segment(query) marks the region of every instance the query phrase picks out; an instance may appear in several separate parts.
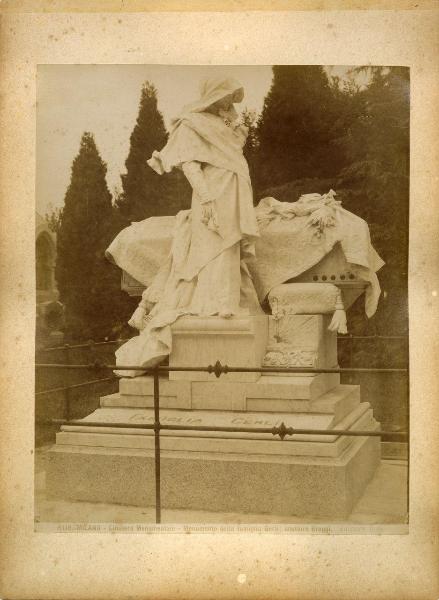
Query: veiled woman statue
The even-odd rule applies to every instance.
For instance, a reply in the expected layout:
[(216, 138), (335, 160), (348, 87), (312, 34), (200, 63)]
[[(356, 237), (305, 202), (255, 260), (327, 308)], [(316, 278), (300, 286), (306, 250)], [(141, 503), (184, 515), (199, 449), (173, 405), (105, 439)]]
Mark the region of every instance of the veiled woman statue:
[[(193, 188), (191, 211), (181, 211), (177, 217), (171, 252), (167, 260), (143, 295), (140, 303), (129, 323), (141, 331), (116, 351), (116, 360), (119, 365), (133, 364), (148, 367), (154, 366), (170, 353), (172, 345), (171, 324), (182, 315), (217, 316), (226, 319), (240, 313), (255, 314), (262, 311), (245, 261), (254, 254), (254, 242), (259, 234), (253, 203), (253, 196), (248, 166), (242, 151), (249, 130), (240, 122), (234, 104), (242, 101), (244, 94), (242, 85), (233, 78), (205, 79), (201, 85), (199, 100), (184, 107), (179, 116), (172, 121), (169, 139), (162, 151), (155, 151), (147, 162), (158, 174), (165, 174), (175, 168), (181, 169)], [(139, 371), (121, 371), (119, 375), (130, 376), (140, 375)]]

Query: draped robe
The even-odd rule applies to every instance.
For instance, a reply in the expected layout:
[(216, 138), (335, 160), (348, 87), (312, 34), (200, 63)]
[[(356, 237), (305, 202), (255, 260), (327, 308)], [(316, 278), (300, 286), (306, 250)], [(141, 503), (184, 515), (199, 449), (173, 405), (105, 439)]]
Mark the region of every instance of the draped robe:
[[(159, 174), (169, 172), (174, 168), (181, 168), (184, 163), (195, 161), (203, 165), (203, 173), (213, 202), (218, 228), (215, 232), (201, 222), (202, 212), (201, 199), (194, 189), (190, 214), (180, 214), (174, 236), (171, 253), (144, 296), (144, 300), (155, 303), (145, 328), (116, 351), (116, 364), (123, 365), (134, 364), (149, 367), (156, 365), (172, 350), (171, 324), (183, 314), (192, 314), (204, 316), (226, 313), (236, 314), (242, 312), (253, 314), (262, 312), (245, 260), (254, 254), (254, 243), (259, 234), (253, 203), (253, 197), (248, 166), (242, 151), (247, 131), (245, 127), (229, 128), (220, 117), (206, 112), (184, 114), (175, 124), (168, 142), (161, 152), (155, 151), (147, 163)], [(115, 371), (120, 375), (135, 376), (141, 372)], [(182, 219), (186, 219), (186, 227), (180, 227)]]

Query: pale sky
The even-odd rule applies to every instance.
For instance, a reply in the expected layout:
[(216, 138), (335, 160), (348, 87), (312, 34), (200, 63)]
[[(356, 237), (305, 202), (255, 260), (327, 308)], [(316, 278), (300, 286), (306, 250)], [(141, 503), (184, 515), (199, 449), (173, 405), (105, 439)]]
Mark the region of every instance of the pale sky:
[[(63, 206), (65, 193), (70, 180), (71, 164), (79, 149), (80, 140), (84, 131), (92, 132), (102, 159), (107, 163), (107, 183), (112, 194), (115, 187), (121, 187), (120, 174), (125, 172), (125, 163), (129, 150), (129, 139), (137, 117), (142, 84), (146, 81), (152, 82), (158, 90), (158, 108), (162, 113), (167, 127), (171, 117), (178, 113), (183, 105), (198, 98), (198, 87), (201, 77), (222, 75), (233, 76), (243, 83), (246, 98), (236, 108), (247, 108), (260, 112), (272, 80), (271, 66), (186, 66), (140, 65), (39, 65), (37, 77), (37, 152), (36, 209), (42, 215), (54, 208)], [(330, 73), (345, 77), (348, 67), (327, 67)]]

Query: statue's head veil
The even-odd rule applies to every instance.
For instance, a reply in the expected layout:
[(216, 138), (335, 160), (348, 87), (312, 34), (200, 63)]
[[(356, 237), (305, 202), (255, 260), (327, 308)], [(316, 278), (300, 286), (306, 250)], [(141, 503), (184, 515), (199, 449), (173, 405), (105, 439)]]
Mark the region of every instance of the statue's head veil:
[(218, 77), (216, 78), (206, 78), (201, 81), (199, 90), (200, 92), (200, 98), (193, 102), (184, 106), (179, 116), (171, 121), (171, 126), (177, 124), (180, 120), (182, 118), (189, 113), (196, 113), (205, 111), (211, 105), (225, 97), (238, 91), (243, 89), (242, 85), (238, 80), (231, 78)]
[[(175, 168), (180, 168), (184, 162), (192, 161), (209, 164), (238, 174), (249, 181), (249, 170), (239, 142), (244, 140), (239, 136), (229, 133), (231, 128), (221, 126), (221, 122), (216, 116), (203, 112), (210, 106), (221, 99), (243, 89), (242, 83), (233, 78), (210, 78), (202, 81), (200, 87), (200, 99), (185, 106), (180, 114), (171, 121), (170, 133), (166, 146), (159, 151), (155, 150), (147, 164), (159, 174), (168, 173)], [(233, 105), (223, 117), (235, 121), (238, 116)], [(237, 102), (242, 100), (241, 93), (231, 100)]]

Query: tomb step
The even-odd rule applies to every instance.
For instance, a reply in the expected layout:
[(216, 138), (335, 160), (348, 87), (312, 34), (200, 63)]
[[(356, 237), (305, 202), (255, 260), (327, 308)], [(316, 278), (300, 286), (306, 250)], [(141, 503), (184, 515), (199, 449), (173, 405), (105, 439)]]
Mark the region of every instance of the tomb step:
[[(281, 386), (277, 385), (273, 388), (269, 384), (267, 388), (256, 383), (256, 388), (248, 388), (248, 384), (241, 384), (241, 388), (234, 383), (219, 384), (208, 382), (193, 382), (193, 393), (183, 398), (177, 394), (173, 396), (160, 393), (160, 409), (220, 410), (262, 412), (301, 413), (326, 413), (331, 414), (335, 423), (339, 420), (360, 402), (360, 395), (359, 386), (351, 385), (339, 385), (312, 401), (304, 400), (300, 401), (288, 398), (288, 394), (280, 394)], [(129, 408), (151, 408), (154, 404), (152, 395), (127, 395), (116, 393), (101, 398), (100, 407)]]
[[(299, 441), (332, 442), (337, 439), (337, 435), (331, 435), (330, 430), (335, 427), (348, 430), (371, 406), (367, 403), (360, 403), (337, 423), (334, 423), (333, 415), (320, 413), (248, 413), (232, 413), (228, 411), (198, 411), (167, 409), (162, 409), (160, 416), (160, 421), (163, 425), (223, 427), (264, 428), (270, 429), (283, 423), (288, 427), (303, 429), (311, 429), (328, 430), (328, 435), (296, 434), (288, 437), (288, 441)], [(154, 424), (154, 409), (120, 408), (100, 407), (76, 424), (62, 426), (61, 432), (96, 433), (105, 433), (141, 435), (154, 435), (153, 429), (147, 429), (141, 430), (129, 425)], [(174, 430), (163, 430), (160, 434), (164, 436), (195, 437), (209, 437), (259, 439), (274, 439), (271, 432), (242, 432)], [(112, 424), (120, 424), (125, 427), (112, 427)]]
[[(214, 432), (209, 435), (205, 432), (200, 436), (196, 431), (184, 436), (178, 431), (172, 432), (162, 431), (160, 445), (162, 451), (185, 452), (197, 453), (204, 452), (212, 453), (250, 455), (311, 457), (320, 458), (334, 458), (342, 456), (356, 438), (345, 436), (320, 436), (319, 440), (302, 440), (297, 436), (288, 436), (282, 441), (274, 436), (258, 439), (247, 437), (221, 437), (220, 432)], [(77, 447), (116, 448), (154, 450), (154, 437), (150, 432), (146, 433), (132, 430), (105, 428), (101, 430), (91, 427), (72, 430), (64, 430), (57, 434), (57, 447), (73, 446)], [(376, 422), (373, 418), (372, 410), (366, 409), (349, 428), (355, 430), (376, 430)]]
[[(175, 398), (176, 408), (187, 408), (241, 410), (247, 410), (246, 399), (251, 398), (261, 399), (268, 398), (275, 398), (289, 400), (307, 401), (316, 399), (326, 392), (336, 387), (340, 381), (339, 374), (319, 374), (315, 375), (272, 376), (264, 375), (256, 382), (226, 381), (221, 378), (214, 381), (174, 381), (164, 377), (160, 377), (160, 398)], [(153, 378), (148, 376), (133, 378), (122, 378), (119, 383), (119, 392), (121, 397), (137, 397), (134, 401), (138, 406), (141, 397), (145, 397), (145, 406), (152, 406), (153, 392)], [(259, 410), (255, 402), (254, 410)]]
[[(338, 422), (356, 406), (360, 403), (360, 389), (358, 385), (349, 385), (343, 384), (336, 387), (313, 401), (304, 400), (300, 401), (287, 398), (246, 398), (246, 410), (253, 412), (272, 412), (291, 413), (298, 412), (332, 414), (333, 424)], [(124, 395), (119, 393), (101, 397), (100, 407), (117, 408), (152, 408), (154, 404), (153, 396)], [(196, 411), (198, 407), (179, 402), (179, 397), (160, 395), (160, 409), (182, 409), (189, 408)], [(225, 385), (223, 406), (217, 401), (211, 410), (222, 410), (228, 403), (227, 399), (229, 390), (227, 388), (230, 384)]]

